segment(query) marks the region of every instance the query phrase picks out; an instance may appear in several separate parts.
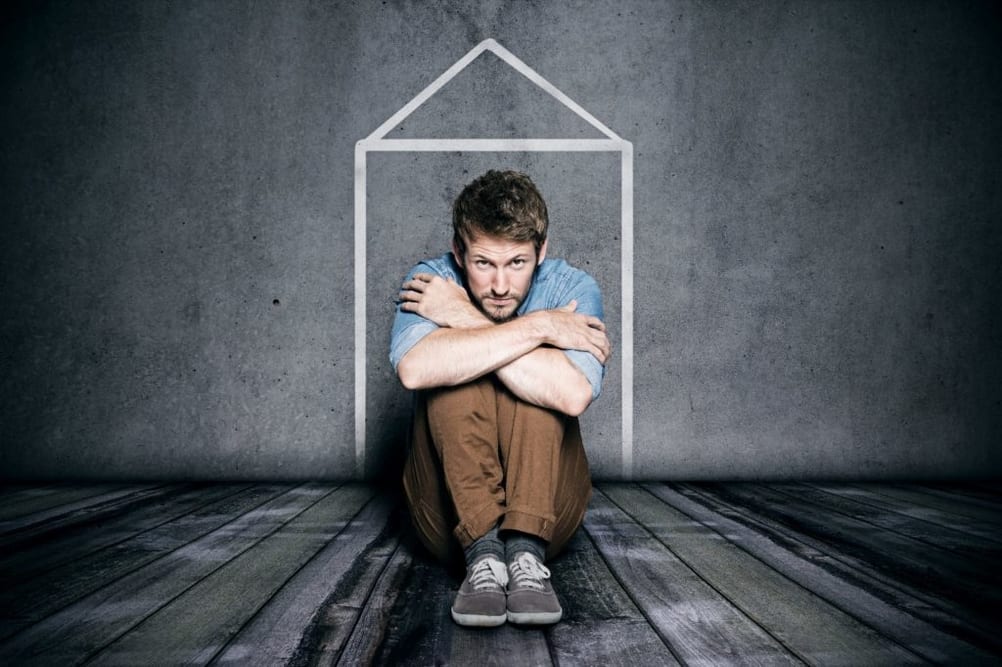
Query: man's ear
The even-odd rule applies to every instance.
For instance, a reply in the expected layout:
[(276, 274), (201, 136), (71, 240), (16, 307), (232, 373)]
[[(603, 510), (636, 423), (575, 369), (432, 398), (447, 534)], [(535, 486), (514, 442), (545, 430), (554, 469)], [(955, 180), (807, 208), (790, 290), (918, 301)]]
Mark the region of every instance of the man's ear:
[(540, 247), (538, 254), (537, 263), (538, 267), (543, 261), (545, 257), (547, 249), (548, 239), (543, 241), (543, 243)]
[(462, 253), (454, 239), (452, 245), (452, 252), (455, 261), (457, 265), (462, 270), (463, 268)]

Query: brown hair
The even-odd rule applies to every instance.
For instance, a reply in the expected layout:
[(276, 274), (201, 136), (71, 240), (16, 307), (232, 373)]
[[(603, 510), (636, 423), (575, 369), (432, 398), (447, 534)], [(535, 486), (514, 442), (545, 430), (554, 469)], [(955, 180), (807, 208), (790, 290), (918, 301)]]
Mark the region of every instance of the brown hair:
[(477, 232), (518, 242), (532, 241), (538, 254), (547, 236), (548, 216), (546, 205), (538, 189), (526, 174), (511, 170), (505, 171), (490, 170), (467, 185), (453, 203), (453, 217), (454, 242), (461, 256), (466, 254), (466, 241)]

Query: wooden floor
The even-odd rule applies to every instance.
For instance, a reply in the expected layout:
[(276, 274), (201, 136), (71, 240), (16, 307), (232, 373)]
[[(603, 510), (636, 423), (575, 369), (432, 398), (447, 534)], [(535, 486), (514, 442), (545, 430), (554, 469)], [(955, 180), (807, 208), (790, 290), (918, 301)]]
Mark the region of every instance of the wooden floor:
[(563, 622), (545, 630), (510, 627), (474, 631), (453, 625), (447, 610), (459, 580), (415, 548), (398, 503), (369, 485), (307, 484), (256, 485), (16, 486), (0, 489), (0, 664), (347, 664), (566, 665), (773, 664), (863, 665), (925, 663), (977, 664), (1002, 662), (1002, 626), (997, 619), (1002, 595), (1002, 490), (995, 485), (788, 484), (599, 484), (582, 531), (550, 568), (566, 613)]

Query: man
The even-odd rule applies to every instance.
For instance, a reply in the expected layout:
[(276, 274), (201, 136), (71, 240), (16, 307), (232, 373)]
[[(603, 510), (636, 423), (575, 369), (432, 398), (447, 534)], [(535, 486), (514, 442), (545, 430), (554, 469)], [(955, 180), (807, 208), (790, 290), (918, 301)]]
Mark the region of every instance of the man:
[(577, 418), (598, 395), (611, 348), (602, 321), (601, 293), (592, 277), (560, 260), (546, 259), (548, 220), (546, 205), (532, 181), (524, 173), (491, 171), (467, 185), (453, 205), (453, 252), (418, 264), (403, 282), (392, 332), (390, 359), (404, 387), (417, 391), (411, 445), (404, 472), (404, 491), (418, 535), (433, 554), (447, 561), (461, 548), (468, 570), (451, 609), (453, 620), (464, 626), (495, 626), (505, 623), (552, 624), (563, 616), (544, 562), (560, 550), (581, 524), (592, 488)]

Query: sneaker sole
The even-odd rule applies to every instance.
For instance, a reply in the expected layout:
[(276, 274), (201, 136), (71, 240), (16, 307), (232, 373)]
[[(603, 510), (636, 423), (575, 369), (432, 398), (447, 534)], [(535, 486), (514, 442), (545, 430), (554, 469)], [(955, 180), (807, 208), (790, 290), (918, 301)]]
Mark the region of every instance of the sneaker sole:
[(507, 613), (507, 620), (511, 623), (523, 625), (548, 625), (556, 623), (560, 621), (562, 617), (562, 611), (550, 612), (514, 612), (509, 610)]
[(454, 610), (451, 610), (451, 615), (453, 619), (457, 624), (468, 627), (496, 627), (504, 624), (508, 619), (508, 614), (503, 614), (495, 616), (479, 614), (466, 614), (458, 613)]

